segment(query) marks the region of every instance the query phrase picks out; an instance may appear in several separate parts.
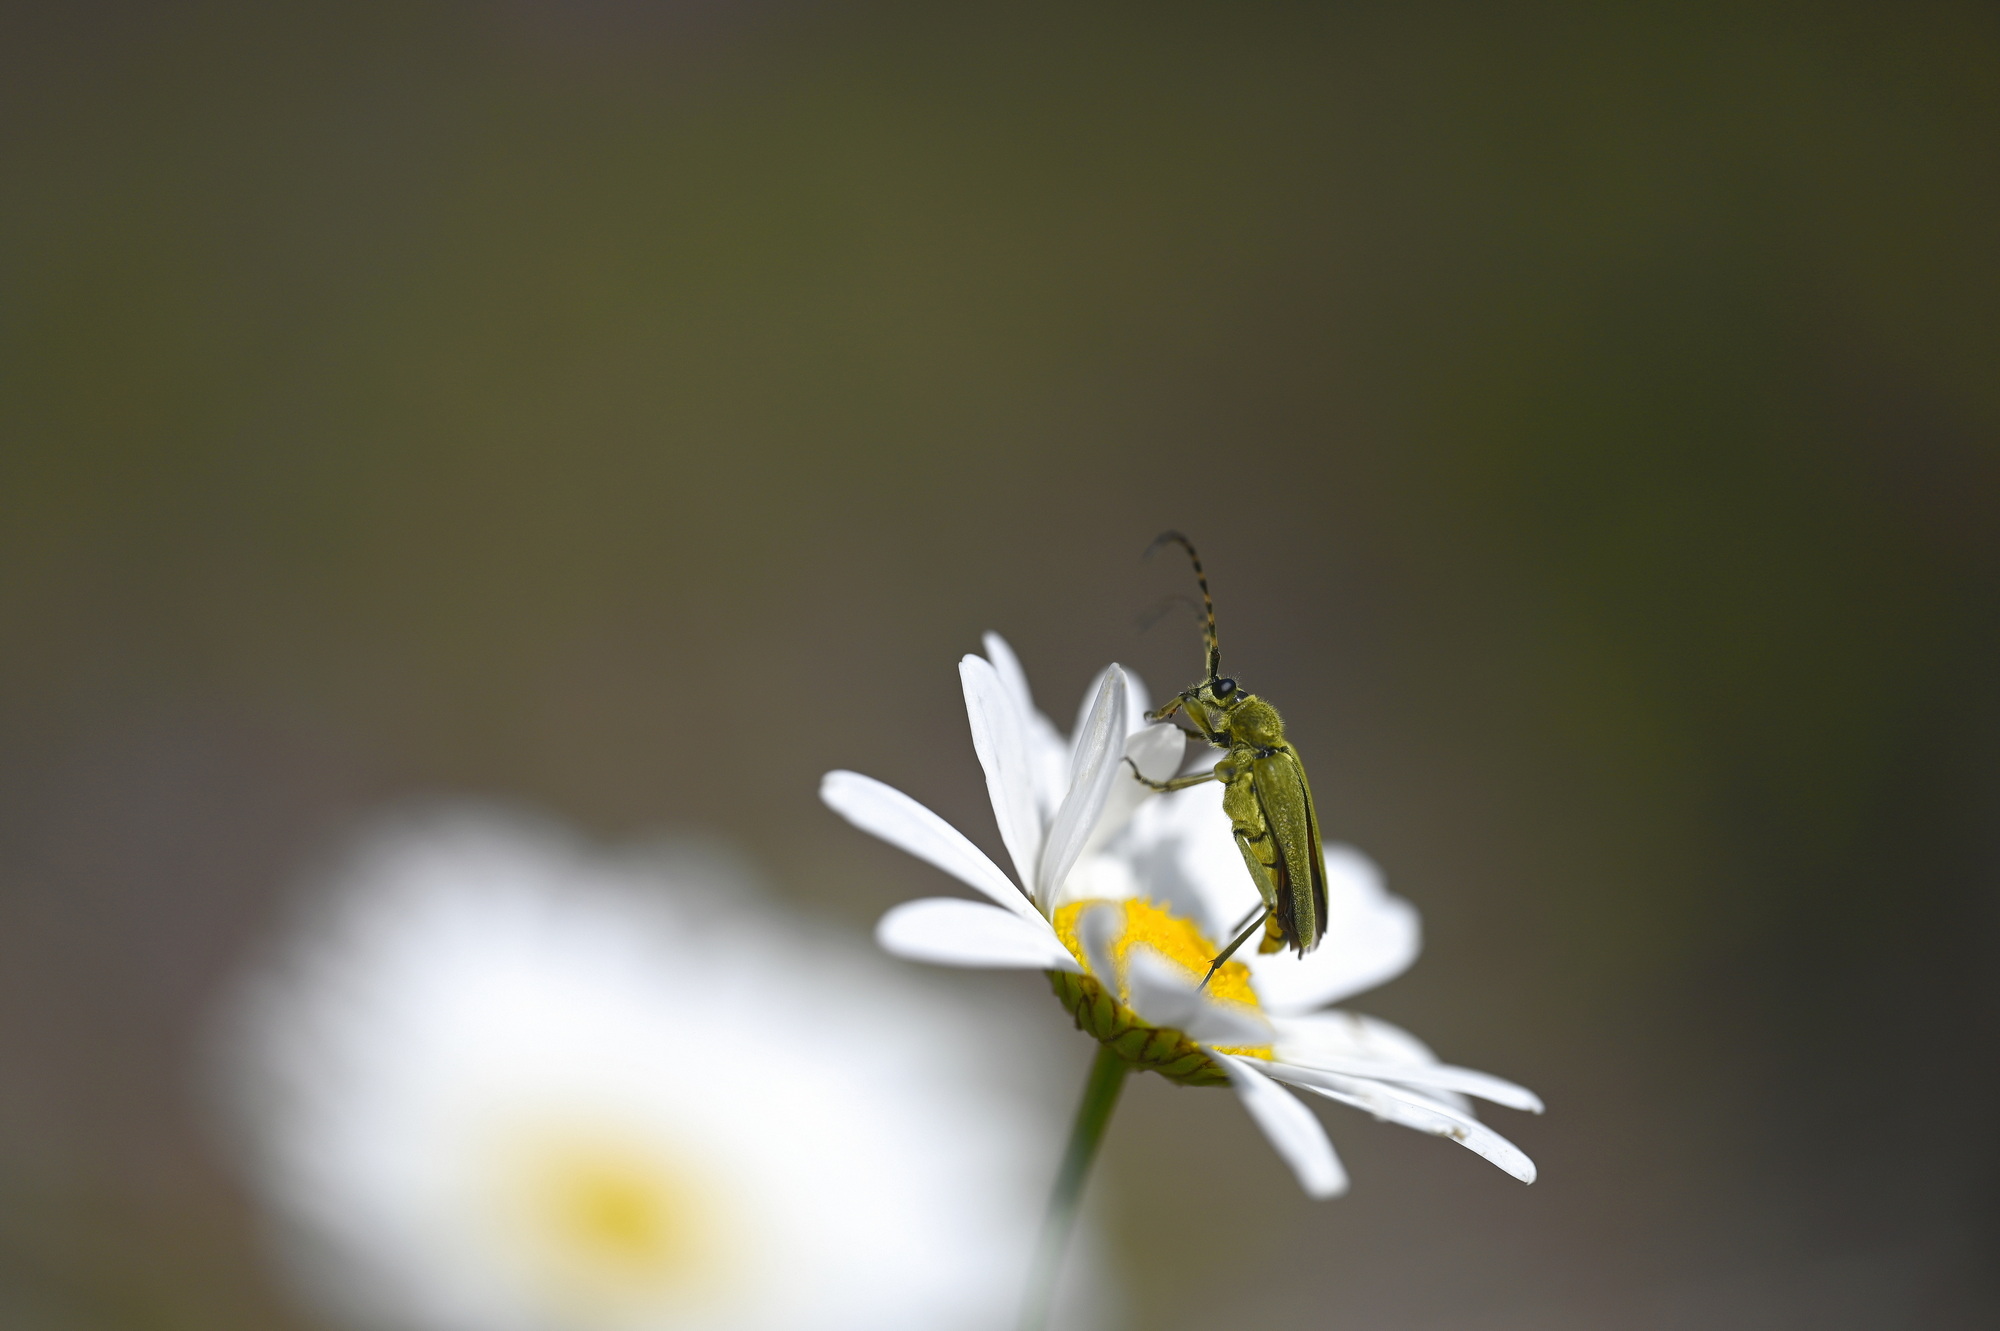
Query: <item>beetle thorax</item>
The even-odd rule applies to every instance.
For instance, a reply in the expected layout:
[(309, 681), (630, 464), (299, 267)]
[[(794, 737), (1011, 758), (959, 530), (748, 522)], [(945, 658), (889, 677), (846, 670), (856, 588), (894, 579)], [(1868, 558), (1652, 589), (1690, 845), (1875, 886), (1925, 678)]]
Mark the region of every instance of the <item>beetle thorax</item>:
[(1275, 708), (1257, 696), (1245, 694), (1239, 696), (1227, 710), (1226, 724), (1235, 741), (1262, 748), (1273, 748), (1286, 744), (1283, 724)]

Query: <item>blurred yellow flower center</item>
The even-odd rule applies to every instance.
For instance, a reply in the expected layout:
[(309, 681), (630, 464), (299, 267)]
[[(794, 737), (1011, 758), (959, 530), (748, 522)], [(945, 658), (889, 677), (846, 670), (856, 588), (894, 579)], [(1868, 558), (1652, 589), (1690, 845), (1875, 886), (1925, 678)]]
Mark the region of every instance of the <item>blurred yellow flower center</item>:
[[(1149, 947), (1196, 981), (1206, 974), (1220, 947), (1207, 938), (1194, 922), (1178, 917), (1166, 905), (1135, 897), (1113, 902), (1083, 900), (1059, 907), (1052, 921), (1063, 944), (1086, 967), (1091, 966), (1076, 930), (1082, 913), (1088, 908), (1109, 904), (1122, 910), (1123, 926), (1110, 949), (1114, 975), (1096, 977), (1113, 988), (1120, 1003), (1129, 1003), (1128, 959), (1134, 946)], [(1205, 991), (1215, 1001), (1261, 1011), (1247, 964), (1232, 960), (1219, 968)], [(1270, 1057), (1270, 1047), (1220, 1047), (1224, 1052)]]
[(671, 1257), (679, 1245), (678, 1232), (687, 1222), (664, 1180), (649, 1171), (633, 1167), (636, 1162), (609, 1155), (580, 1155), (553, 1169), (547, 1181), (550, 1220), (564, 1241), (604, 1262), (645, 1266)]
[(716, 1239), (721, 1220), (719, 1198), (650, 1144), (606, 1131), (564, 1129), (532, 1131), (509, 1139), (502, 1156), (502, 1217), (520, 1258), (519, 1269), (536, 1276), (548, 1297), (566, 1314), (592, 1315), (662, 1300), (680, 1302), (703, 1294), (718, 1273)]

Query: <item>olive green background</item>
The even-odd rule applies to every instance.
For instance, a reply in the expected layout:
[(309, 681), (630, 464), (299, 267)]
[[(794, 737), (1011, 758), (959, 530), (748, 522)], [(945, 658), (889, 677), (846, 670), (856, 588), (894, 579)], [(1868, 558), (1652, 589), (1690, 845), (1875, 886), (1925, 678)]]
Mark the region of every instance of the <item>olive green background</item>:
[[(1107, 658), (1168, 689), (1200, 665), (1184, 618), (1135, 627), (1187, 574), (1138, 554), (1163, 526), (1193, 533), (1211, 563), (1229, 669), (1285, 709), (1333, 836), (1365, 847), (1426, 914), (1426, 957), (1358, 1008), (1410, 1024), (1446, 1056), (1535, 1086), (1548, 1116), (1491, 1115), (1543, 1168), (1527, 1189), (1452, 1146), (1327, 1108), (1354, 1192), (1307, 1203), (1227, 1094), (1135, 1083), (1098, 1182), (1135, 1328), (1974, 1328), (2000, 1317), (1994, 1053), (2000, 1020), (2000, 18), (1977, 5), (649, 5), (644, 4), (8, 5), (0, 29), (0, 1321), (27, 1329), (307, 1327), (261, 1264), (254, 1216), (198, 1111), (201, 1023), (303, 865), (384, 802), (444, 791), (526, 802), (615, 840), (675, 828), (731, 837), (791, 901), (858, 927), (941, 876), (838, 823), (814, 798), (820, 771), (850, 765), (905, 787), (996, 848), (952, 667), (988, 627), (1009, 635), (1059, 720)], [(1035, 976), (958, 977), (1035, 1023), (1078, 1085), (1089, 1053)]]

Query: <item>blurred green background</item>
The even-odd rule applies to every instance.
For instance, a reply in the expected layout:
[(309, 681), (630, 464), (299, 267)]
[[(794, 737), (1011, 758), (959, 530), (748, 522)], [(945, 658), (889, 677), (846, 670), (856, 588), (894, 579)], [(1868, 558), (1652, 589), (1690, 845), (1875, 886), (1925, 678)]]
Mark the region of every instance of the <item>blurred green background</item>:
[[(1548, 1098), (1547, 1118), (1492, 1115), (1543, 1167), (1527, 1190), (1461, 1151), (1339, 1110), (1325, 1115), (1356, 1179), (1346, 1200), (1307, 1203), (1228, 1096), (1135, 1083), (1099, 1183), (1136, 1328), (1976, 1327), (2000, 1321), (1994, 1055), (2000, 1010), (2000, 18), (1986, 5), (965, 5), (514, 3), (8, 5), (0, 34), (0, 1321), (26, 1329), (306, 1327), (260, 1262), (255, 1219), (202, 1122), (195, 1071), (204, 1015), (303, 864), (382, 801), (441, 790), (538, 804), (607, 838), (710, 828), (740, 840), (792, 900), (855, 925), (942, 880), (821, 809), (817, 774), (850, 765), (901, 785), (996, 847), (952, 666), (987, 627), (1009, 635), (1059, 720), (1107, 658), (1169, 689), (1199, 669), (1190, 625), (1134, 621), (1187, 577), (1137, 556), (1161, 527), (1187, 529), (1209, 556), (1231, 670), (1286, 709), (1333, 835), (1366, 848), (1426, 914), (1425, 960), (1358, 1008), (1409, 1024), (1449, 1059), (1519, 1078)], [(1079, 1078), (1089, 1053), (1034, 977), (965, 977), (1040, 1024)]]

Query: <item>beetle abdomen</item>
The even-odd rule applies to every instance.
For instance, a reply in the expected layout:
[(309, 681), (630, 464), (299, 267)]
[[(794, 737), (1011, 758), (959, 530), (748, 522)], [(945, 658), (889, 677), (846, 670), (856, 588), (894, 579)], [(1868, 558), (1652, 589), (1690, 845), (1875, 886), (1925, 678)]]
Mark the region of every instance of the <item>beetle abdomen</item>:
[(1251, 767), (1255, 795), (1277, 851), (1277, 899), (1274, 912), (1285, 942), (1302, 954), (1316, 947), (1324, 930), (1325, 897), (1323, 852), (1320, 845), (1315, 814), (1301, 764), (1295, 752), (1287, 746), (1252, 760)]

